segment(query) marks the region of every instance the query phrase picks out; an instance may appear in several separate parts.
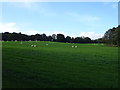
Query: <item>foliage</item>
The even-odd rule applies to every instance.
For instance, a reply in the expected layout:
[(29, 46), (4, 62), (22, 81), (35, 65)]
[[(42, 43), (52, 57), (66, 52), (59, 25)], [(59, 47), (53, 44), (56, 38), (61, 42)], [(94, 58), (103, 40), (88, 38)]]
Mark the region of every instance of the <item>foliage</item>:
[(45, 34), (40, 34), (30, 35), (22, 34), (21, 32), (19, 33), (14, 33), (16, 32), (11, 33), (7, 32), (3, 32), (5, 33), (2, 33), (2, 40), (7, 41), (16, 41), (14, 40), (21, 41), (30, 41), (28, 40), (35, 41), (53, 41), (60, 42), (75, 43), (97, 43), (97, 41), (92, 40), (88, 37), (75, 37), (75, 38), (68, 36), (65, 37), (63, 34), (56, 34), (58, 35), (54, 34), (51, 36), (50, 35), (48, 36)]
[(16, 32), (11, 33), (7, 32), (2, 33), (2, 40), (7, 41), (16, 41), (14, 40), (21, 41), (27, 41), (31, 40), (32, 41), (37, 41), (35, 40), (40, 41), (49, 41), (60, 42), (75, 43), (104, 43), (112, 45), (120, 46), (120, 24), (118, 27), (114, 27), (105, 32), (104, 36), (101, 38), (99, 38), (95, 40), (91, 40), (91, 38), (87, 37), (74, 37), (66, 36), (66, 37), (62, 34), (53, 34), (51, 37), (50, 35), (48, 36), (45, 34), (40, 34), (30, 35), (22, 34), (21, 32), (19, 33), (14, 33)]
[(65, 42), (65, 36), (62, 34), (57, 34), (57, 41), (60, 42)]
[[(115, 28), (114, 26), (113, 28), (108, 30), (109, 31), (105, 31), (107, 32), (105, 33), (103, 38), (101, 38), (101, 41), (105, 42), (105, 43), (113, 45), (120, 46), (120, 24), (119, 26)], [(100, 40), (100, 39), (99, 38), (99, 40)]]

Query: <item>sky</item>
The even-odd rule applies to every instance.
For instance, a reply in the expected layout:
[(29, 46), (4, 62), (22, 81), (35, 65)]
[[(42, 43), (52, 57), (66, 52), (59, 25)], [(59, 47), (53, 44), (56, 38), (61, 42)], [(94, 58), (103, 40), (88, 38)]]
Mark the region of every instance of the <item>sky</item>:
[(0, 16), (1, 21), (0, 22), (0, 32), (15, 32), (19, 33), (20, 32), (24, 34), (31, 35), (37, 34), (37, 33), (41, 34), (45, 33), (48, 37), (48, 35), (56, 34), (60, 33), (66, 35), (64, 36), (79, 37), (83, 36), (92, 38), (93, 39), (101, 38), (108, 29), (119, 26), (118, 25), (118, 3), (116, 2), (2, 2), (0, 5), (2, 6), (2, 10)]

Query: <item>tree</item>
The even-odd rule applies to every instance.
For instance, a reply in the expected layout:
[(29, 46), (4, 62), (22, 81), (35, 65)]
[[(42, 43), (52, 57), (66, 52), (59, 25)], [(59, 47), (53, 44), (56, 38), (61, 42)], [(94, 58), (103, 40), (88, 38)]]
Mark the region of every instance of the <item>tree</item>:
[(60, 42), (65, 42), (65, 36), (62, 34), (57, 34), (57, 41)]
[(54, 39), (58, 39), (57, 38), (56, 34), (52, 34), (52, 38)]
[(71, 43), (75, 43), (75, 40), (73, 36), (71, 39)]
[(35, 36), (33, 35), (31, 35), (29, 40), (35, 41)]
[(85, 37), (84, 40), (85, 43), (91, 43), (92, 42), (90, 38), (89, 37)]
[(113, 27), (114, 28), (110, 29), (107, 31), (106, 32), (104, 35), (103, 40), (105, 43), (115, 45), (120, 46), (119, 41), (120, 43), (120, 36), (119, 38), (120, 32), (120, 24), (117, 28)]
[(13, 40), (14, 42), (14, 40), (23, 41), (28, 41), (29, 40), (34, 41), (38, 40), (39, 41), (54, 41), (61, 42), (76, 43), (90, 43), (92, 40), (88, 37), (75, 37), (77, 38), (72, 37), (72, 38), (69, 36), (68, 35), (65, 39), (65, 36), (62, 34), (56, 34), (58, 35), (54, 34), (52, 36), (48, 36), (45, 34), (40, 34), (30, 35), (22, 34), (20, 31), (19, 33), (13, 32), (14, 33), (4, 32), (6, 33), (2, 33), (2, 40), (6, 41), (10, 40), (9, 41)]
[(52, 41), (53, 37), (52, 39), (52, 36), (48, 36), (47, 40), (50, 41)]
[(57, 37), (57, 35), (56, 34), (52, 34), (52, 41), (56, 41)]
[(70, 43), (71, 41), (71, 37), (69, 36), (67, 36), (65, 40), (66, 42)]
[(4, 32), (6, 33), (2, 33), (2, 40), (6, 41), (11, 39), (9, 37), (10, 33), (8, 32)]
[(42, 39), (43, 41), (47, 41), (47, 38), (46, 34), (42, 34)]
[(42, 41), (42, 35), (38, 34), (34, 35), (34, 40)]
[(74, 43), (84, 43), (84, 39), (81, 37), (77, 37), (74, 39)]

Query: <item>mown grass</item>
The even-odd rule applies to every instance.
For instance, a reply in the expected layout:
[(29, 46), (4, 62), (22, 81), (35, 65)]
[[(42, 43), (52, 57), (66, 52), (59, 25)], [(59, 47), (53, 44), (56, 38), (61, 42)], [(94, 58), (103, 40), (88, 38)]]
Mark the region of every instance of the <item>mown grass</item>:
[[(109, 47), (102, 44), (95, 44), (97, 45), (92, 44), (71, 44), (67, 43), (47, 42), (42, 41), (44, 42), (37, 41), (39, 42), (33, 41), (35, 42), (30, 41), (32, 42), (23, 42), (23, 44), (20, 44), (20, 42), (3, 42), (3, 53), (2, 51), (3, 57), (3, 88), (117, 88), (118, 86), (118, 48), (116, 47)], [(31, 47), (32, 44), (35, 44), (39, 47)], [(75, 45), (79, 47), (77, 48), (72, 48), (73, 45)], [(50, 45), (46, 46), (46, 43)]]

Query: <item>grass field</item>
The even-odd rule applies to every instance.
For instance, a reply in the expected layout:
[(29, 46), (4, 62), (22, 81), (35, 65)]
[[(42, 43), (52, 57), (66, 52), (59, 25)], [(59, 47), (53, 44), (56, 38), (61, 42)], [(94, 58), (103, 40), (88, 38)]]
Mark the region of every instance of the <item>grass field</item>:
[[(2, 58), (3, 66), (3, 88), (117, 88), (118, 86), (118, 48), (116, 47), (109, 47), (102, 44), (95, 44), (97, 45), (92, 44), (71, 44), (67, 43), (49, 42), (40, 41), (36, 42), (36, 41), (27, 42), (27, 41), (22, 44), (19, 43), (21, 42), (14, 42), (10, 41), (12, 42), (3, 42), (2, 51), (3, 60)], [(32, 44), (34, 44), (38, 46), (39, 47), (31, 47)], [(75, 45), (79, 47), (77, 48), (72, 48), (73, 45)]]

